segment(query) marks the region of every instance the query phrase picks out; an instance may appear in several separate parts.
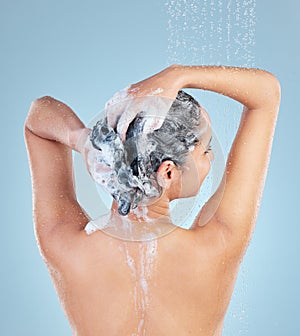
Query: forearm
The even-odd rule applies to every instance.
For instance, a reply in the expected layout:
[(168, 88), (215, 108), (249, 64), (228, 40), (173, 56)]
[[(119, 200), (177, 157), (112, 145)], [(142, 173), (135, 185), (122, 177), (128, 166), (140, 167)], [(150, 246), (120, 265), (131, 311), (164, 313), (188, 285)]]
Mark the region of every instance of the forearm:
[(78, 144), (78, 140), (82, 132), (86, 130), (85, 126), (72, 109), (65, 104), (51, 97), (46, 96), (35, 100), (31, 105), (30, 110), (25, 122), (25, 126), (32, 132), (37, 135), (44, 138), (57, 141), (79, 152)]
[(211, 91), (225, 95), (238, 101), (250, 109), (256, 109), (271, 105), (278, 104), (280, 99), (280, 88), (279, 83), (275, 76), (266, 71), (252, 68), (243, 68), (224, 66), (179, 66), (176, 70), (181, 79), (180, 87), (185, 88), (197, 88)]

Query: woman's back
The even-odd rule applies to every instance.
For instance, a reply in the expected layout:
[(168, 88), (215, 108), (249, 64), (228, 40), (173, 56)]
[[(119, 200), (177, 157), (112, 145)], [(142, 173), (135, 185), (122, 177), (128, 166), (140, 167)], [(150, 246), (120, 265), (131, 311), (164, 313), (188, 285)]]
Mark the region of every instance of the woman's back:
[[(57, 290), (72, 327), (74, 335), (198, 335), (221, 335), (224, 316), (229, 303), (239, 265), (239, 258), (233, 258), (222, 228), (218, 223), (211, 221), (207, 226), (196, 230), (185, 230), (179, 228), (167, 235), (158, 239), (145, 242), (127, 242), (112, 237), (100, 231), (88, 236), (82, 231), (72, 241), (72, 245), (64, 244), (64, 254), (60, 253), (56, 261), (47, 263), (57, 270), (52, 275)], [(48, 255), (54, 256), (56, 247), (51, 251), (48, 246)]]
[[(197, 88), (213, 91), (234, 99), (244, 105), (239, 127), (229, 153), (224, 174), (225, 190), (218, 189), (205, 205), (190, 230), (177, 229), (164, 237), (148, 242), (128, 242), (114, 238), (100, 231), (87, 235), (84, 229), (86, 224), (90, 220), (77, 200), (73, 173), (71, 148), (84, 153), (77, 135), (87, 130), (67, 106), (61, 107), (61, 103), (48, 97), (41, 98), (33, 104), (25, 128), (25, 134), (32, 174), (35, 229), (39, 246), (46, 262), (75, 335), (85, 336), (106, 335), (221, 335), (224, 316), (230, 300), (241, 259), (249, 243), (255, 225), (267, 171), (280, 101), (280, 86), (278, 80), (271, 74), (262, 70), (230, 67), (173, 66), (131, 87), (132, 92), (139, 88), (140, 95), (146, 95), (154, 88), (163, 88), (165, 95), (171, 97), (181, 88)], [(208, 149), (197, 147), (189, 155), (196, 163), (196, 170), (181, 174), (168, 160), (161, 163), (158, 170), (167, 191), (161, 205), (165, 204), (165, 208), (152, 204), (156, 214), (164, 215), (167, 211), (168, 199), (176, 199), (177, 185), (185, 187), (186, 194), (181, 197), (189, 197), (202, 184), (199, 178)], [(126, 129), (121, 122), (132, 120), (125, 113), (118, 123), (123, 140)], [(202, 212), (205, 218), (212, 218), (205, 227), (201, 227)], [(212, 217), (207, 215), (217, 202), (217, 208)], [(186, 190), (187, 182), (190, 188), (190, 193)]]

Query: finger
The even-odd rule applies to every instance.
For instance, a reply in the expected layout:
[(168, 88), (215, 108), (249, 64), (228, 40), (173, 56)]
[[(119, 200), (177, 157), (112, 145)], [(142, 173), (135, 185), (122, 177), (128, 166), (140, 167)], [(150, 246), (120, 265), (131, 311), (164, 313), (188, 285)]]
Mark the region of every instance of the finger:
[(148, 134), (153, 132), (161, 127), (164, 121), (164, 118), (160, 117), (149, 117), (151, 118), (147, 118), (145, 124), (144, 123), (143, 133)]
[(126, 138), (126, 134), (128, 127), (127, 128), (125, 124), (122, 124), (118, 123), (117, 128), (117, 132), (120, 136), (123, 143), (125, 142)]
[(119, 118), (122, 113), (122, 111), (125, 107), (127, 103), (128, 93), (128, 88), (130, 87), (125, 87), (125, 88), (117, 92), (106, 102), (105, 107), (105, 115), (107, 118), (108, 125), (113, 128), (115, 128), (117, 124)]
[(110, 106), (113, 105), (120, 103), (122, 101), (127, 99), (128, 97), (128, 92), (129, 86), (128, 86), (117, 92), (106, 102), (105, 108)]
[(105, 115), (107, 118), (107, 122), (109, 126), (115, 129), (118, 123), (118, 121), (121, 115), (126, 111), (126, 106), (127, 108), (128, 101), (124, 101), (111, 105), (107, 106), (106, 110), (105, 111)]
[(109, 107), (105, 109), (105, 116), (107, 119), (107, 123), (109, 127), (115, 128), (117, 123), (118, 117), (118, 116), (120, 113), (118, 108), (115, 104), (114, 106), (109, 106)]
[(160, 128), (162, 125), (164, 121), (173, 102), (173, 100), (165, 97), (148, 97), (146, 117), (147, 117), (145, 126), (144, 127), (144, 132), (146, 133), (150, 133)]
[(129, 125), (134, 119), (137, 114), (138, 113), (134, 110), (127, 109), (121, 116), (117, 124), (117, 131), (120, 135), (123, 142), (125, 141), (126, 137), (126, 133)]

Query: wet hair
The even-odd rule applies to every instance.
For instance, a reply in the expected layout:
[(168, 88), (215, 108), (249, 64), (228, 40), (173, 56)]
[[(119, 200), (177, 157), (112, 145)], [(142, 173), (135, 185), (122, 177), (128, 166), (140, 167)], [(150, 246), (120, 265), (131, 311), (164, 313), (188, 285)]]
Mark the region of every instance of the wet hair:
[(162, 162), (170, 160), (180, 168), (186, 161), (189, 153), (200, 140), (206, 125), (205, 120), (202, 114), (200, 104), (190, 95), (180, 89), (176, 98), (173, 102), (161, 127), (149, 134), (142, 133), (145, 120), (140, 113), (136, 117), (129, 125), (126, 135), (126, 140), (123, 144), (117, 131), (107, 125), (107, 118), (99, 120), (93, 128), (89, 138), (93, 146), (97, 151), (96, 161), (89, 162), (90, 173), (96, 182), (100, 183), (113, 197), (117, 201), (119, 214), (125, 216), (140, 203), (161, 196), (162, 188), (157, 181), (156, 177), (158, 169)]

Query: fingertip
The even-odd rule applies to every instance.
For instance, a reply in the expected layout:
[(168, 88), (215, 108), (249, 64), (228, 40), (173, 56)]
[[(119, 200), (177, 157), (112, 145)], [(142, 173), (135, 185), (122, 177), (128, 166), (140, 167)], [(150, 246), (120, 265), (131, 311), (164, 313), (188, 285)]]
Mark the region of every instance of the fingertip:
[(154, 119), (156, 120), (146, 121), (146, 122), (143, 129), (143, 132), (147, 134), (151, 133), (158, 129), (162, 126), (163, 122), (163, 120), (158, 119)]
[(123, 143), (125, 142), (126, 138), (126, 128), (123, 126), (117, 125), (117, 132), (119, 135)]
[(106, 121), (108, 126), (111, 127), (112, 127), (112, 124), (111, 119), (109, 115), (105, 115)]
[(161, 128), (164, 122), (164, 119), (162, 118), (158, 119), (157, 118), (154, 126), (155, 130)]
[(153, 126), (153, 124), (147, 123), (146, 123), (143, 128), (143, 133), (147, 134), (152, 133), (155, 129)]

